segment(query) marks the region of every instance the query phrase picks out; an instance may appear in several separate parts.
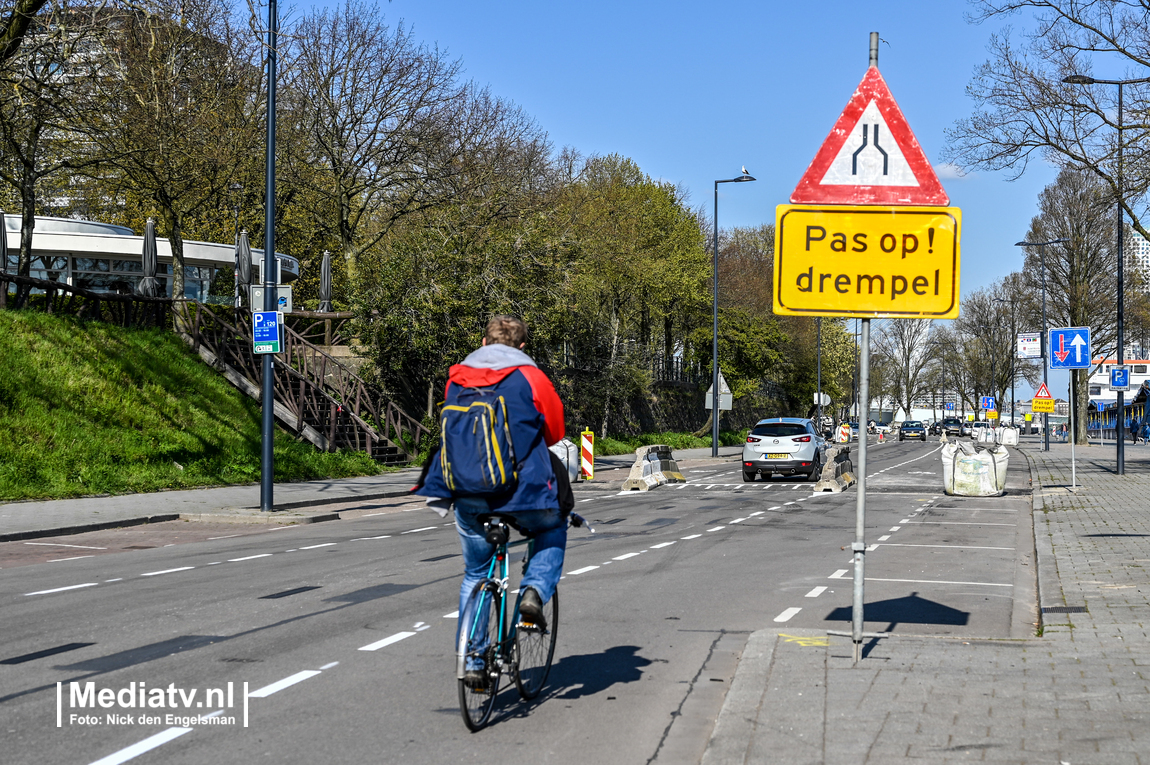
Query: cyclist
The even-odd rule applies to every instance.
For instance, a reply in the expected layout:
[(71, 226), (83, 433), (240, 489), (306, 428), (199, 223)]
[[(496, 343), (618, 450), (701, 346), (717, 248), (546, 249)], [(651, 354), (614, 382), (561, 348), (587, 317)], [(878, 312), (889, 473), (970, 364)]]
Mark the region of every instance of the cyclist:
[[(488, 321), (481, 347), (450, 368), (444, 403), (452, 405), (464, 388), (492, 388), (506, 400), (511, 439), (517, 464), (518, 481), (513, 492), (497, 496), (454, 496), (446, 484), (441, 463), (433, 454), (423, 484), (415, 493), (430, 498), (428, 503), (445, 509), (444, 499), (453, 503), (465, 570), (460, 590), (460, 623), (467, 599), (476, 584), (484, 577), (495, 548), (487, 542), (481, 517), (492, 512), (513, 515), (517, 528), (534, 539), (534, 552), (521, 584), (520, 619), (546, 629), (542, 606), (551, 599), (560, 577), (565, 554), (568, 518), (559, 509), (556, 477), (548, 447), (562, 439), (565, 433), (563, 406), (550, 380), (523, 350), (529, 337), (526, 324), (519, 318), (501, 314)], [(481, 667), (466, 667), (465, 684), (480, 688), (487, 682)]]

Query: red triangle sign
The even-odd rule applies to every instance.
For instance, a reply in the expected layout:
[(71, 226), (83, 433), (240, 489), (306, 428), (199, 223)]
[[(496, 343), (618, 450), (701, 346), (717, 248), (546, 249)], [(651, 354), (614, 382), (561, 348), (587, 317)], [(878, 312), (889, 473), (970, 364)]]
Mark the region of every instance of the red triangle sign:
[(795, 204), (915, 205), (947, 206), (950, 200), (877, 68), (871, 66), (792, 194), (789, 201)]
[(1049, 391), (1045, 382), (1043, 382), (1032, 398), (1045, 399), (1051, 399), (1052, 397)]

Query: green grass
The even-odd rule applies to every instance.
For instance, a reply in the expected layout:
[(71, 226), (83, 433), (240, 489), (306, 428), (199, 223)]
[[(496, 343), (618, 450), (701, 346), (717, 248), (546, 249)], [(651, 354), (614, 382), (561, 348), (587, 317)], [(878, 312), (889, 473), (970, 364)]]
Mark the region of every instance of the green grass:
[[(259, 481), (260, 472), (260, 404), (242, 394), (206, 365), (173, 333), (160, 330), (135, 330), (30, 312), (0, 311), (0, 500), (60, 498), (103, 493), (117, 494)], [(362, 452), (323, 453), (277, 428), (275, 439), (275, 481), (282, 482), (379, 473), (381, 467)]]
[[(710, 448), (712, 441), (711, 437), (696, 437), (690, 433), (671, 433), (642, 434), (637, 436), (616, 438), (610, 436), (603, 438), (595, 437), (594, 452), (596, 456), (608, 456), (634, 453), (638, 447), (656, 444), (668, 444), (673, 450), (695, 448)], [(745, 442), (748, 430), (739, 431), (720, 431), (719, 442), (721, 446), (736, 446)]]

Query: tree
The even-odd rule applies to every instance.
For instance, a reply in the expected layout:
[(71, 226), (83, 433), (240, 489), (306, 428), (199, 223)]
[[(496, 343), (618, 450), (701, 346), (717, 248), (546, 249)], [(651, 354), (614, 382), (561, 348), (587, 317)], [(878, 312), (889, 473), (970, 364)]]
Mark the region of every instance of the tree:
[(126, 0), (106, 15), (102, 54), (94, 58), (88, 81), (93, 97), (81, 126), (102, 160), (96, 181), (115, 190), (122, 199), (138, 193), (153, 202), (171, 245), (173, 260), (172, 296), (184, 296), (183, 230), (191, 219), (226, 196), (227, 187), (239, 168), (255, 151), (261, 130), (259, 119), (259, 67), (253, 62), (251, 41), (233, 27), (226, 0), (149, 0), (142, 5)]
[(890, 319), (879, 329), (874, 353), (888, 360), (890, 364), (890, 373), (893, 380), (894, 400), (909, 418), (915, 402), (927, 391), (925, 371), (929, 365), (933, 354), (929, 344), (932, 323), (931, 319)]
[(979, 68), (966, 90), (977, 104), (973, 116), (959, 121), (949, 133), (951, 144), (946, 158), (967, 169), (1011, 170), (1016, 178), (1035, 157), (1088, 170), (1102, 182), (1111, 204), (1118, 199), (1136, 231), (1150, 240), (1150, 233), (1141, 223), (1144, 195), (1150, 185), (1149, 145), (1145, 116), (1150, 84), (1141, 83), (1125, 86), (1125, 166), (1121, 179), (1118, 170), (1117, 92), (1115, 86), (1102, 84), (1086, 86), (1062, 83), (1071, 74), (1090, 75), (1095, 54), (1131, 67), (1131, 78), (1143, 78), (1150, 63), (1150, 19), (1144, 3), (1137, 0), (973, 0), (976, 9), (973, 20), (980, 23), (1028, 10), (1034, 12), (1035, 29), (1016, 45), (1008, 30), (990, 37), (991, 58)]
[(47, 4), (49, 0), (16, 0), (0, 22), (0, 67), (16, 55), (35, 18), (42, 8)]

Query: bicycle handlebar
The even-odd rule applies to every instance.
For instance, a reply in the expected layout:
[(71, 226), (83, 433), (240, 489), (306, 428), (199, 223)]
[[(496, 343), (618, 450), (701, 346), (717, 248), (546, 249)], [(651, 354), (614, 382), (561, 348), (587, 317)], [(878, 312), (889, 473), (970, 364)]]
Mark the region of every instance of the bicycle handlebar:
[(594, 534), (595, 530), (587, 520), (579, 514), (572, 511), (569, 515), (570, 519), (570, 525), (577, 528), (585, 526), (590, 533)]

